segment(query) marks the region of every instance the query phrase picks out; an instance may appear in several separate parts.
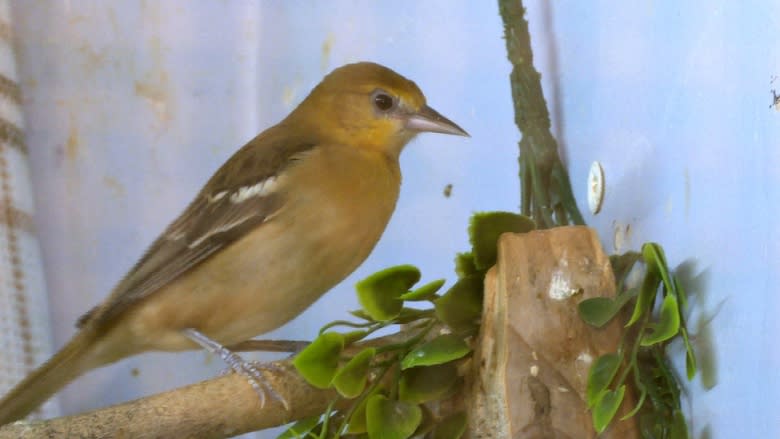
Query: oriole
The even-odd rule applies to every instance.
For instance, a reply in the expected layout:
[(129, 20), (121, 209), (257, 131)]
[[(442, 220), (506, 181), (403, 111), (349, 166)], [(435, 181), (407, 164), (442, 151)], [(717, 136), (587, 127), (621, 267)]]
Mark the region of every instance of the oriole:
[(257, 371), (221, 347), (241, 342), (274, 329), (294, 318), (364, 261), (379, 240), (396, 206), (401, 178), (399, 155), (406, 144), (422, 131), (468, 136), (464, 130), (426, 105), (426, 99), (415, 83), (380, 65), (364, 62), (339, 67), (324, 78), (289, 116), (248, 142), (219, 168), (181, 215), (162, 233), (106, 299), (79, 320), (79, 331), (60, 351), (8, 393), (0, 403), (0, 425), (24, 417), (70, 381), (89, 370), (141, 352), (153, 350), (178, 351), (203, 347), (222, 354), (234, 369), (254, 375)]

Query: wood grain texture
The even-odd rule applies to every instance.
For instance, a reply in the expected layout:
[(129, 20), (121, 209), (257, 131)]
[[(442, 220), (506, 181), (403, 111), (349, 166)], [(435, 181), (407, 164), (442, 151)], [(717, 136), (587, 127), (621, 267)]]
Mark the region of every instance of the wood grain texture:
[[(582, 321), (577, 312), (577, 303), (586, 298), (615, 295), (614, 277), (608, 260), (594, 231), (586, 227), (576, 226), (518, 234), (503, 234), (499, 241), (498, 264), (486, 276), (483, 322), (474, 364), (474, 378), (469, 395), (470, 438), (596, 438), (585, 402), (585, 391), (588, 372), (593, 360), (605, 353), (615, 351), (621, 335), (621, 325), (616, 321), (600, 329), (591, 328)], [(615, 422), (601, 438), (637, 438), (639, 434), (634, 420)], [(629, 392), (617, 418), (635, 405), (634, 396)]]

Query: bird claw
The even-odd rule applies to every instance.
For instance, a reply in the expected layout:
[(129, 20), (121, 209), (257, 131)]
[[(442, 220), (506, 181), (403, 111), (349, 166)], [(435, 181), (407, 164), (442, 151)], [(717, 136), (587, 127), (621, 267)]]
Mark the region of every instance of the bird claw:
[(283, 396), (278, 393), (263, 373), (264, 370), (278, 371), (282, 371), (281, 368), (271, 363), (255, 363), (246, 361), (242, 359), (234, 353), (233, 354), (240, 361), (235, 366), (231, 363), (231, 369), (235, 372), (244, 376), (258, 395), (260, 402), (260, 409), (264, 408), (266, 400), (266, 395), (270, 394), (271, 398), (277, 400), (284, 406), (285, 410), (289, 411), (290, 407), (288, 402)]
[[(288, 401), (274, 389), (272, 385), (262, 372), (266, 370), (281, 372), (282, 368), (271, 363), (254, 363), (246, 361), (239, 355), (194, 329), (190, 328), (183, 331), (184, 335), (211, 353), (219, 356), (228, 365), (230, 370), (245, 377), (259, 397), (261, 409), (265, 407), (267, 393), (282, 404), (287, 411), (291, 410)], [(225, 375), (226, 371), (219, 375)]]

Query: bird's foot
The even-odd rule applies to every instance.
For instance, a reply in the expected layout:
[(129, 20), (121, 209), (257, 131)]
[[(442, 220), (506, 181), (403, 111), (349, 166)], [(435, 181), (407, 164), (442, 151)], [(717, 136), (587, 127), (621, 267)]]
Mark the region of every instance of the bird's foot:
[(278, 401), (284, 406), (286, 410), (290, 410), (289, 404), (286, 399), (277, 392), (265, 376), (263, 370), (282, 372), (281, 368), (271, 363), (255, 363), (246, 361), (239, 355), (194, 329), (188, 328), (183, 331), (184, 335), (211, 353), (219, 356), (230, 368), (234, 372), (244, 376), (259, 396), (261, 409), (265, 406), (266, 399), (266, 395), (270, 395), (274, 399)]

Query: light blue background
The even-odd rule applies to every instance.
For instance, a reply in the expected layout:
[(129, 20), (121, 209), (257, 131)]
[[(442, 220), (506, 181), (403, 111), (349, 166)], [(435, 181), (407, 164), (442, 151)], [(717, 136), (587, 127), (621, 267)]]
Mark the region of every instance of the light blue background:
[[(463, 1), (319, 2), (182, 1), (160, 2), (14, 1), (13, 12), (41, 239), (49, 289), (55, 345), (60, 346), (72, 335), (76, 318), (103, 297), (216, 168), (243, 143), (287, 114), (330, 69), (351, 61), (372, 60), (389, 66), (419, 83), (431, 105), (469, 130), (471, 139), (425, 134), (408, 147), (402, 158), (404, 184), (398, 209), (379, 245), (366, 264), (295, 321), (269, 336), (310, 339), (321, 325), (357, 307), (351, 285), (358, 279), (389, 264), (412, 263), (421, 267), (425, 279), (452, 278), (452, 257), (466, 247), (465, 226), (473, 210), (516, 209), (519, 203), (516, 156), (519, 135), (514, 125), (501, 25), (496, 3)], [(771, 88), (780, 89), (779, 51), (780, 5), (776, 2), (735, 2), (718, 0), (689, 2), (537, 1), (527, 3), (537, 65), (580, 205), (585, 213), (585, 177), (592, 160), (601, 161), (608, 181), (602, 214), (584, 216), (600, 233), (607, 251), (635, 249), (648, 239), (662, 243), (672, 266), (687, 262), (695, 282), (689, 283), (697, 295), (690, 327), (705, 327), (713, 344), (717, 385), (707, 392), (697, 377), (686, 390), (695, 433), (709, 432), (712, 438), (773, 437), (780, 433), (777, 291), (780, 241), (775, 220), (779, 217), (780, 113), (771, 107)], [(64, 413), (73, 413), (150, 394), (213, 376), (225, 366), (201, 353), (141, 355), (81, 377), (60, 395)], [(446, 199), (441, 191), (452, 183), (452, 196)]]

